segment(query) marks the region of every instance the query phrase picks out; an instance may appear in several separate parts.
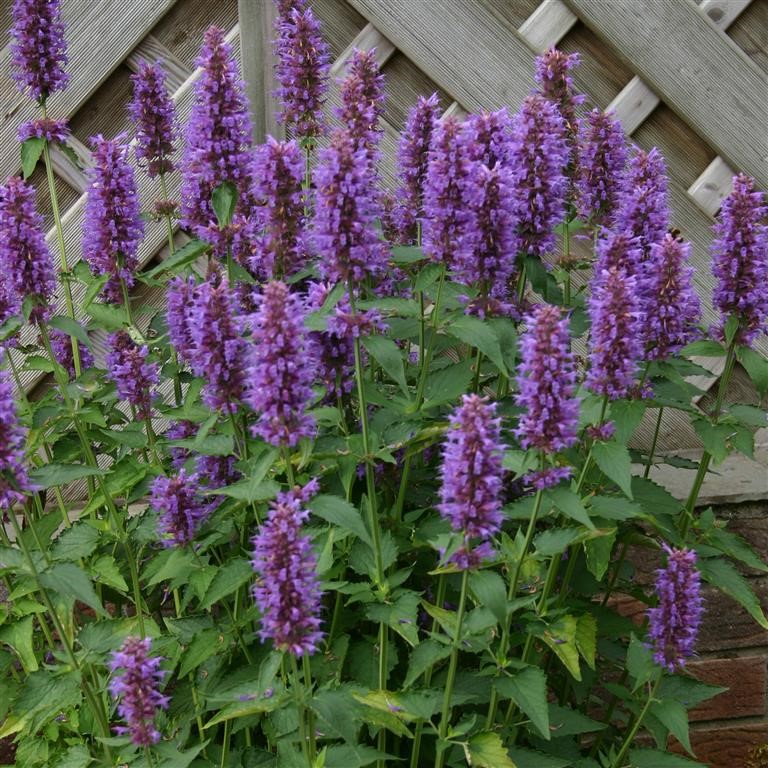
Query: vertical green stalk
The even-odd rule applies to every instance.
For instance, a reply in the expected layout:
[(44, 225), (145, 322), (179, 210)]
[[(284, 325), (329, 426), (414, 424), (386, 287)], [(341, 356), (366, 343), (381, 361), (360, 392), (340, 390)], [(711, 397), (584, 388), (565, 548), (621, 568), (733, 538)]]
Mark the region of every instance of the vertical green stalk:
[(647, 462), (644, 470), (643, 477), (647, 479), (649, 475), (652, 466), (660, 432), (664, 410), (663, 406), (659, 408), (654, 432)]
[[(316, 758), (315, 716), (311, 707), (306, 707), (309, 744), (308, 743), (310, 758), (313, 766)], [(305, 652), (302, 657), (302, 663), (305, 689), (307, 693), (311, 695), (312, 691), (312, 676), (309, 655)]]
[[(454, 635), (441, 711), (441, 717), (438, 734), (439, 742), (445, 741), (448, 731), (452, 711), (451, 702), (457, 669), (459, 648), (461, 643), (462, 627), (466, 605), (468, 586), (469, 570), (465, 569), (462, 574), (461, 590), (457, 614), (455, 635)], [(443, 768), (446, 754), (448, 750), (438, 743), (436, 751), (435, 768)]]
[[(708, 451), (704, 451), (699, 466), (691, 491), (687, 500), (685, 510), (681, 521), (680, 532), (683, 539), (687, 534), (690, 524), (693, 520), (694, 509), (711, 461), (712, 457)], [(728, 347), (724, 370), (719, 383), (718, 392), (711, 420), (716, 421), (720, 416), (724, 400), (734, 367), (736, 356), (736, 335)]]
[[(43, 145), (43, 156), (50, 198), (61, 262), (60, 276), (64, 285), (66, 306), (69, 317), (75, 320), (74, 304), (70, 279), (70, 273), (67, 258), (60, 212), (49, 147), (46, 139)], [(81, 373), (81, 364), (77, 339), (72, 335), (71, 340), (75, 373), (76, 379)], [(44, 99), (41, 103), (41, 111), (43, 119), (47, 119), (47, 111)]]
[(647, 701), (639, 714), (636, 718), (615, 759), (611, 764), (611, 768), (622, 768), (625, 759), (629, 749), (632, 745), (646, 715), (653, 701), (662, 677), (659, 677), (650, 689)]
[(301, 749), (307, 763), (308, 768), (312, 768), (313, 760), (310, 753), (308, 736), (307, 735), (307, 714), (302, 692), (302, 685), (295, 656), (289, 652), (291, 671), (292, 683), (295, 690), (295, 696), (298, 713), (299, 734), (301, 745)]
[(145, 745), (144, 748), (144, 752), (145, 760), (147, 764), (148, 768), (155, 768), (155, 764), (153, 759), (151, 755), (151, 752), (149, 747)]

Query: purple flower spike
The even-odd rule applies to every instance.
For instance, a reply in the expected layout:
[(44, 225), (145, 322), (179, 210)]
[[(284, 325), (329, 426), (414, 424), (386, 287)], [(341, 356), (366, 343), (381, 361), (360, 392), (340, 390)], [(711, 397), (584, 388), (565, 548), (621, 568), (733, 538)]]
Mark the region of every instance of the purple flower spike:
[(572, 446), (577, 439), (579, 403), (575, 396), (576, 390), (576, 371), (574, 357), (571, 350), (568, 326), (568, 318), (563, 316), (559, 308), (553, 305), (543, 304), (535, 307), (530, 315), (526, 318), (527, 328), (521, 339), (521, 361), (518, 377), (519, 392), (516, 399), (517, 405), (525, 410), (515, 433), (524, 448), (535, 448), (550, 454)]
[(50, 313), (48, 304), (56, 285), (55, 270), (43, 231), (43, 218), (37, 211), (35, 202), (36, 196), (35, 189), (17, 177), (9, 177), (4, 186), (0, 187), (0, 267), (3, 272), (7, 292), (16, 294), (21, 301), (29, 297), (33, 304), (30, 314), (31, 321), (40, 322)]
[(295, 274), (305, 266), (307, 258), (307, 247), (304, 234), (305, 216), (304, 209), (305, 201), (303, 187), (305, 169), (305, 158), (296, 141), (280, 142), (268, 135), (266, 143), (258, 148), (254, 165), (254, 181), (253, 194), (262, 204), (256, 214), (259, 234), (251, 268), (254, 273), (267, 279)]
[(190, 361), (193, 372), (205, 380), (206, 384), (203, 394), (203, 401), (208, 407), (230, 413), (237, 411), (244, 392), (247, 343), (242, 335), (244, 323), (240, 316), (236, 295), (231, 291), (228, 281), (217, 272), (213, 272), (206, 281), (196, 287), (193, 303), (189, 306), (188, 325), (191, 342)]
[(305, 311), (298, 295), (292, 294), (284, 282), (274, 281), (266, 284), (260, 299), (260, 306), (254, 320), (251, 366), (248, 373), (249, 389), (246, 395), (247, 402), (260, 416), (252, 431), (274, 446), (295, 446), (301, 438), (315, 435), (314, 419), (305, 412), (313, 399), (312, 384), (316, 366), (315, 355), (304, 328)]
[(121, 279), (129, 289), (134, 283), (134, 274), (137, 267), (137, 252), (144, 230), (134, 171), (128, 160), (128, 145), (124, 143), (125, 136), (121, 135), (110, 141), (98, 135), (91, 140), (94, 148), (93, 157), (94, 166), (88, 170), (89, 185), (84, 215), (83, 238), (83, 254), (93, 274), (110, 276), (103, 290), (104, 295), (110, 302), (123, 303)]
[(662, 154), (654, 147), (648, 152), (638, 150), (631, 159), (625, 173), (615, 226), (616, 230), (624, 232), (630, 237), (637, 238), (642, 249), (642, 261), (646, 261), (650, 255), (651, 246), (661, 241), (669, 227), (669, 210), (668, 206), (666, 166)]
[(439, 99), (436, 93), (428, 98), (420, 97), (415, 106), (411, 108), (404, 128), (401, 134), (398, 150), (398, 175), (400, 183), (395, 214), (400, 240), (407, 243), (416, 242), (416, 225), (423, 217), (424, 194), (428, 164), (430, 142), (439, 118)]
[(573, 476), (573, 467), (566, 467), (556, 466), (529, 473), (524, 477), (524, 481), (535, 490), (545, 490), (558, 485)]
[(686, 549), (674, 549), (665, 544), (663, 548), (668, 557), (666, 568), (657, 569), (656, 589), (658, 597), (658, 606), (648, 610), (649, 628), (648, 636), (653, 645), (655, 661), (666, 670), (674, 672), (683, 667), (687, 659), (694, 655), (696, 641), (703, 612), (703, 602), (700, 591), (700, 574), (696, 566), (696, 552)]
[(714, 227), (715, 238), (712, 244), (713, 270), (717, 282), (714, 293), (714, 302), (722, 316), (720, 330), (723, 331), (728, 317), (735, 316), (739, 319), (738, 343), (750, 345), (760, 332), (768, 330), (768, 244), (768, 227), (760, 222), (768, 213), (763, 194), (755, 189), (754, 180), (741, 173), (733, 179), (733, 191), (723, 202), (719, 218)]
[(626, 139), (620, 122), (601, 110), (595, 109), (589, 113), (582, 127), (578, 176), (578, 215), (583, 221), (596, 226), (610, 226), (613, 221), (619, 200), (624, 169), (627, 158)]
[(578, 53), (567, 54), (555, 48), (551, 48), (536, 59), (536, 70), (535, 79), (539, 85), (540, 93), (550, 101), (556, 104), (565, 124), (567, 132), (573, 141), (578, 133), (578, 120), (576, 114), (576, 107), (584, 102), (585, 96), (575, 93), (573, 80), (570, 71), (580, 65), (581, 61)]
[(383, 130), (380, 126), (380, 119), (384, 112), (384, 77), (380, 72), (375, 56), (375, 48), (369, 51), (355, 50), (347, 67), (346, 74), (340, 89), (341, 106), (337, 111), (337, 115), (355, 142), (357, 149), (364, 148), (369, 160), (373, 160), (377, 152), (381, 134)]
[[(54, 328), (49, 328), (49, 334), (51, 347), (57, 362), (67, 370), (70, 378), (74, 379), (75, 373), (74, 358), (71, 337), (61, 330)], [(80, 360), (80, 366), (82, 371), (94, 366), (94, 359), (88, 347), (81, 343), (78, 345), (78, 352)]]
[(118, 712), (128, 725), (114, 727), (115, 733), (130, 735), (132, 742), (139, 746), (149, 746), (158, 742), (161, 737), (155, 725), (155, 718), (159, 709), (168, 709), (169, 699), (160, 693), (159, 688), (166, 673), (159, 668), (163, 657), (151, 656), (151, 640), (146, 638), (127, 637), (119, 651), (113, 653), (109, 666), (114, 674), (109, 684), (110, 693), (118, 700)]
[(5, 361), (0, 359), (0, 394), (0, 510), (7, 512), (14, 504), (21, 503), (25, 497), (25, 492), (32, 490), (24, 460), (25, 431), (18, 422), (13, 385), (10, 375), (4, 366)]
[(328, 89), (328, 76), (330, 65), (330, 54), (328, 46), (320, 34), (320, 22), (315, 18), (311, 8), (305, 8), (303, 3), (284, 3), (285, 7), (279, 9), (280, 14), (277, 21), (277, 37), (274, 47), (278, 62), (276, 69), (276, 78), (280, 86), (275, 93), (282, 103), (282, 109), (278, 117), (298, 139), (314, 138), (323, 134), (325, 122), (323, 106)]
[(594, 393), (606, 396), (612, 400), (627, 397), (633, 386), (638, 363), (643, 353), (643, 343), (638, 292), (636, 278), (621, 269), (612, 266), (599, 272), (594, 280), (588, 306), (591, 328), (589, 356), (590, 366), (584, 385)]
[(440, 473), (441, 481), (439, 513), (450, 522), (452, 529), (464, 536), (466, 549), (469, 539), (479, 539), (486, 544), (500, 530), (502, 519), (502, 453), (504, 449), (500, 432), (500, 418), (495, 416), (495, 405), (476, 395), (463, 395), (462, 403), (453, 413), (443, 450), (443, 457)]
[(464, 159), (465, 144), (462, 140), (462, 125), (454, 116), (448, 116), (437, 123), (432, 135), (424, 192), (424, 207), (423, 242), (425, 253), (433, 260), (446, 265), (452, 264), (463, 229), (465, 217), (463, 194), (467, 173), (467, 165)]
[(175, 111), (174, 104), (166, 87), (164, 71), (160, 61), (152, 65), (142, 61), (137, 73), (131, 76), (134, 85), (133, 98), (128, 108), (129, 114), (136, 127), (136, 136), (137, 140), (135, 150), (138, 164), (146, 164), (148, 176), (152, 177), (172, 171), (175, 167), (171, 159), (177, 134), (175, 123)]
[(513, 123), (513, 135), (510, 161), (518, 222), (518, 250), (539, 258), (553, 249), (555, 244), (554, 227), (564, 220), (566, 212), (565, 201), (567, 182), (564, 171), (568, 161), (568, 146), (564, 138), (563, 121), (556, 106), (539, 95), (535, 94), (525, 100)]
[(316, 193), (314, 228), (314, 243), (319, 259), (319, 269), (323, 278), (334, 281), (359, 282), (378, 275), (386, 270), (388, 257), (386, 245), (379, 237), (376, 227), (381, 213), (364, 149), (357, 149), (353, 139), (345, 130), (334, 133), (329, 147), (319, 150), (317, 167), (314, 174)]
[(167, 315), (167, 322), (170, 340), (180, 358), (188, 363), (192, 361), (194, 344), (192, 332), (190, 313), (197, 296), (197, 283), (193, 277), (184, 278), (179, 276), (169, 282), (166, 295)]
[(159, 513), (158, 528), (163, 546), (170, 547), (182, 547), (192, 542), (198, 529), (211, 513), (211, 504), (205, 504), (201, 497), (199, 479), (196, 474), (188, 476), (182, 468), (176, 477), (159, 476), (152, 482), (150, 503), (152, 508)]
[(660, 242), (652, 245), (649, 261), (645, 262), (641, 284), (644, 321), (644, 330), (647, 350), (646, 360), (663, 359), (672, 355), (697, 337), (696, 325), (701, 319), (701, 305), (692, 283), (693, 269), (689, 264), (691, 245), (667, 233)]
[[(258, 577), (253, 589), (254, 598), (262, 616), (262, 627), (259, 633), (262, 640), (271, 639), (277, 649), (298, 656), (315, 653), (323, 636), (320, 616), (322, 595), (317, 574), (317, 560), (309, 538), (302, 530), (302, 525), (310, 513), (304, 508), (309, 496), (301, 488), (279, 494), (271, 506), (268, 518), (252, 541), (254, 546), (252, 565)], [(307, 485), (311, 492), (316, 492), (316, 487)]]
[(13, 67), (13, 77), (22, 92), (27, 90), (33, 99), (43, 101), (51, 94), (64, 89), (69, 81), (69, 76), (64, 70), (68, 60), (59, 0), (14, 0), (11, 50)]
[(485, 112), (470, 115), (465, 121), (463, 140), (466, 145), (466, 154), (469, 161), (478, 162), (492, 169), (498, 166), (508, 166), (511, 147), (511, 129), (512, 123), (506, 107), (494, 112)]
[(182, 166), (181, 208), (182, 224), (200, 238), (208, 241), (212, 239), (211, 230), (218, 231), (218, 226), (211, 198), (215, 189), (226, 181), (235, 184), (242, 198), (247, 195), (251, 181), (251, 125), (244, 85), (230, 45), (224, 40), (224, 31), (214, 26), (206, 30), (203, 47), (195, 64), (204, 71), (195, 85), (195, 96), (186, 133), (185, 151)]
[(643, 271), (642, 258), (642, 252), (638, 239), (632, 237), (624, 231), (612, 231), (603, 229), (595, 245), (596, 255), (595, 271), (597, 273), (612, 268), (624, 271), (627, 274), (638, 278)]
[(40, 138), (45, 139), (48, 143), (65, 144), (70, 136), (70, 131), (67, 119), (55, 120), (48, 118), (40, 118), (20, 124), (17, 137), (20, 142), (24, 142), (31, 138)]
[(108, 377), (115, 383), (119, 397), (128, 401), (136, 410), (138, 419), (145, 420), (151, 418), (152, 402), (152, 390), (159, 382), (159, 371), (156, 363), (146, 363), (149, 351), (146, 346), (139, 347), (125, 330), (121, 330), (108, 336), (109, 350), (106, 357)]
[(467, 216), (464, 232), (453, 266), (457, 279), (462, 283), (477, 286), (479, 295), (467, 311), (481, 315), (509, 314), (512, 307), (509, 301), (509, 283), (515, 271), (514, 201), (509, 182), (509, 172), (497, 165), (492, 169), (475, 162), (472, 172), (465, 182), (464, 194)]

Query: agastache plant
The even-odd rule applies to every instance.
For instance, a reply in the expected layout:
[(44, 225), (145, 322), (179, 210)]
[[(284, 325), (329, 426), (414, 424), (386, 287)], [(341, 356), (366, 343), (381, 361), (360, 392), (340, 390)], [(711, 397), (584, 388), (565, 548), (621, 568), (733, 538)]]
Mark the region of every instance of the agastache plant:
[[(441, 117), (437, 95), (427, 91), (408, 114), (395, 159), (392, 126), (410, 107), (394, 94), (385, 115), (383, 70), (402, 76), (405, 59), (351, 48), (332, 100), (328, 95), (330, 53), (318, 21), (338, 3), (277, 0), (277, 84), (286, 139), (266, 136), (271, 115), (259, 115), (256, 147), (233, 32), (205, 31), (195, 75), (178, 92), (178, 115), (159, 64), (138, 64), (129, 111), (134, 139), (95, 137), (86, 201), (64, 211), (55, 195), (69, 126), (46, 108), (72, 112), (77, 93), (56, 95), (67, 80), (60, 10), (77, 20), (80, 51), (92, 17), (56, 0), (16, 0), (10, 61), (25, 92), (5, 117), (5, 136), (25, 143), (4, 153), (24, 167), (0, 187), (0, 732), (0, 759), (22, 766), (374, 766), (510, 768), (553, 763), (606, 768), (666, 765), (669, 730), (687, 748), (684, 708), (717, 690), (687, 677), (702, 620), (702, 596), (726, 592), (766, 626), (752, 583), (736, 571), (759, 572), (761, 556), (706, 504), (721, 463), (755, 455), (756, 431), (765, 426), (768, 223), (760, 181), (739, 173), (715, 225), (713, 307), (695, 294), (709, 279), (692, 269), (706, 251), (700, 216), (676, 221), (660, 151), (630, 148), (614, 115), (582, 109), (573, 83), (578, 56), (552, 50), (538, 58), (532, 93), (511, 107), (499, 99), (505, 84)], [(654, 588), (645, 563), (658, 544), (662, 560)], [(69, 70), (80, 91), (90, 69), (73, 60)], [(704, 449), (694, 463), (683, 450), (699, 439)], [(44, 167), (48, 191), (34, 188)], [(334, 54), (349, 42), (333, 35)]]

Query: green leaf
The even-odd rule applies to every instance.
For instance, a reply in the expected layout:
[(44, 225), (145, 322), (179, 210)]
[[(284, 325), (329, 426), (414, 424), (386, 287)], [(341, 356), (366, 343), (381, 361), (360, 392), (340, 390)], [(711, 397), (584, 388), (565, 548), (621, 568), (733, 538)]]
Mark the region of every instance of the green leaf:
[(87, 310), (89, 315), (102, 330), (113, 331), (121, 330), (127, 323), (127, 316), (124, 309), (111, 305), (99, 303), (92, 303)]
[(580, 523), (591, 530), (595, 530), (594, 524), (590, 518), (579, 496), (570, 489), (566, 487), (556, 487), (545, 491), (545, 497), (549, 503), (556, 508), (567, 517)]
[(528, 667), (511, 677), (501, 677), (495, 682), (495, 686), (502, 696), (513, 700), (523, 713), (527, 715), (541, 736), (548, 741), (551, 737), (549, 718), (549, 711), (547, 695), (547, 682), (545, 673), (539, 667)]
[(731, 597), (744, 607), (761, 627), (768, 630), (768, 622), (761, 607), (760, 602), (752, 589), (733, 564), (723, 559), (717, 558), (699, 559), (698, 566), (703, 578), (722, 592)]
[(688, 715), (686, 709), (682, 703), (667, 698), (666, 700), (654, 701), (651, 705), (650, 711), (679, 742), (684, 746), (688, 753), (693, 754), (689, 736), (689, 730)]
[(500, 575), (494, 571), (488, 570), (481, 570), (470, 573), (469, 584), (471, 590), (477, 598), (480, 604), (488, 608), (503, 627), (507, 617), (507, 590), (504, 582)]
[(610, 442), (598, 442), (593, 445), (592, 455), (597, 465), (605, 475), (615, 482), (628, 498), (632, 499), (631, 474), (631, 461), (627, 446), (612, 441)]
[(53, 316), (48, 321), (49, 325), (60, 330), (70, 336), (75, 338), (83, 345), (90, 347), (90, 340), (86, 331), (80, 323), (66, 316)]
[(423, 250), (420, 246), (396, 246), (392, 248), (391, 257), (392, 262), (404, 264), (415, 263), (425, 258)]
[(86, 768), (95, 759), (91, 757), (87, 748), (83, 745), (76, 744), (70, 747), (67, 751), (56, 764), (54, 768)]
[(229, 562), (222, 567), (218, 569), (200, 605), (200, 610), (205, 610), (225, 597), (233, 593), (241, 586), (253, 578), (253, 570), (250, 562), (242, 557)]
[(379, 335), (363, 337), (362, 341), (365, 348), (374, 359), (399, 386), (404, 395), (409, 398), (409, 393), (405, 375), (403, 360), (401, 351), (392, 340)]
[(410, 658), (410, 662), (405, 680), (403, 684), (404, 688), (409, 688), (428, 668), (449, 656), (451, 652), (451, 647), (432, 639), (428, 639), (420, 643), (412, 652)]
[(178, 673), (179, 679), (183, 678), (212, 656), (226, 651), (226, 644), (224, 636), (216, 629), (210, 628), (202, 631), (193, 638), (183, 655)]
[(280, 490), (280, 486), (273, 480), (262, 480), (252, 477), (248, 477), (229, 486), (222, 487), (209, 492), (214, 495), (222, 495), (249, 503), (268, 500), (274, 498)]
[(318, 517), (334, 525), (346, 533), (354, 536), (372, 547), (372, 541), (361, 514), (352, 504), (339, 497), (325, 494), (321, 494), (315, 497), (309, 505), (311, 512)]
[(64, 369), (59, 365), (51, 360), (47, 357), (40, 355), (28, 355), (24, 360), (25, 369), (30, 370), (41, 371), (47, 373), (52, 373), (56, 371), (65, 373)]
[(578, 618), (575, 638), (576, 646), (580, 654), (590, 668), (595, 670), (595, 663), (597, 640), (597, 619), (591, 614), (584, 614)]
[(721, 424), (712, 424), (705, 419), (698, 418), (693, 420), (693, 425), (696, 432), (701, 439), (706, 451), (712, 455), (715, 465), (720, 463), (728, 456), (728, 440), (733, 430), (732, 426)]
[(537, 554), (542, 557), (550, 557), (562, 553), (579, 537), (580, 533), (579, 529), (571, 527), (566, 527), (562, 528), (554, 528), (544, 531), (536, 536), (534, 540), (535, 549)]
[(94, 589), (92, 582), (83, 570), (73, 563), (61, 563), (54, 566), (40, 575), (40, 583), (45, 587), (65, 597), (84, 603), (102, 616), (108, 615), (104, 609)]
[(747, 347), (739, 347), (737, 351), (738, 360), (742, 364), (759, 393), (763, 396), (768, 392), (768, 361), (763, 355), (752, 349)]
[(225, 227), (231, 224), (234, 213), (238, 200), (238, 190), (232, 182), (225, 181), (217, 186), (213, 191), (211, 198), (212, 205), (220, 227)]
[(187, 576), (190, 572), (194, 561), (193, 554), (185, 549), (173, 548), (165, 550), (158, 554), (145, 570), (143, 576), (147, 580), (147, 586), (153, 586), (161, 582)]
[(706, 768), (705, 765), (667, 752), (663, 752), (653, 749), (631, 749), (629, 753), (629, 758), (632, 768)]
[(508, 753), (514, 761), (517, 768), (566, 768), (572, 765), (572, 761), (547, 755), (541, 752), (514, 746), (509, 748)]
[(194, 261), (206, 251), (210, 246), (205, 242), (201, 240), (192, 240), (174, 252), (174, 255), (164, 260), (140, 276), (147, 278), (152, 278), (159, 274), (166, 272), (174, 274), (183, 267)]
[(578, 650), (576, 645), (577, 621), (573, 616), (567, 615), (562, 617), (542, 631), (536, 634), (554, 651), (574, 678), (580, 682), (581, 675)]
[(732, 414), (743, 424), (760, 428), (768, 426), (768, 414), (761, 408), (754, 406), (736, 404), (738, 405), (731, 405), (728, 410)]
[(27, 675), (38, 670), (38, 666), (33, 647), (33, 639), (34, 617), (31, 615), (15, 621), (0, 628), (0, 642), (9, 645), (16, 653)]
[(459, 398), (468, 388), (473, 375), (472, 367), (474, 362), (471, 358), (429, 374), (426, 384), (424, 408), (430, 408)]
[(501, 373), (508, 374), (501, 350), (498, 338), (489, 325), (476, 317), (465, 315), (461, 315), (450, 323), (447, 329), (451, 334), (461, 341), (479, 350), (494, 363)]
[(642, 419), (646, 409), (645, 401), (639, 400), (633, 400), (625, 401), (619, 400), (611, 404), (610, 415), (610, 419), (615, 427), (615, 438), (616, 442), (624, 444), (628, 443)]
[(414, 285), (414, 291), (419, 292), (423, 291), (436, 281), (439, 277), (443, 269), (442, 265), (435, 263), (429, 263), (420, 270)]
[(99, 534), (97, 530), (85, 522), (80, 521), (75, 523), (72, 527), (63, 531), (56, 541), (52, 551), (53, 560), (62, 560), (75, 561), (87, 557), (96, 549), (99, 539)]
[(726, 687), (708, 684), (691, 677), (686, 677), (679, 675), (663, 676), (658, 691), (659, 698), (680, 701), (688, 710), (710, 699), (727, 691)]
[(626, 662), (627, 670), (635, 682), (633, 687), (633, 691), (637, 691), (642, 685), (658, 676), (659, 670), (653, 659), (653, 655), (650, 649), (632, 633), (627, 653)]
[(691, 343), (684, 347), (680, 352), (681, 355), (687, 357), (720, 357), (725, 355), (726, 351), (722, 344), (713, 340), (699, 340)]
[(21, 160), (23, 176), (25, 180), (31, 176), (43, 152), (46, 142), (45, 138), (33, 137), (28, 139), (21, 144)]
[(101, 555), (91, 564), (91, 572), (96, 581), (103, 583), (121, 592), (128, 593), (128, 586), (118, 567), (117, 563), (112, 555)]
[(750, 567), (763, 572), (768, 572), (768, 564), (766, 564), (743, 538), (729, 531), (718, 528), (711, 528), (707, 535), (707, 540), (711, 545), (733, 558), (741, 561)]
[(608, 569), (617, 533), (617, 529), (613, 528), (605, 535), (590, 539), (584, 543), (584, 547), (588, 569), (598, 580), (602, 580)]
[(105, 474), (105, 470), (80, 464), (58, 464), (54, 463), (45, 465), (36, 468), (30, 472), (30, 478), (34, 484), (41, 488), (48, 488), (56, 486), (61, 486), (76, 480), (86, 477), (101, 475)]
[(346, 741), (353, 744), (357, 743), (360, 713), (360, 706), (353, 697), (349, 689), (342, 688), (333, 690), (321, 690), (313, 696), (311, 703), (312, 708), (318, 715), (322, 721), (326, 723)]
[(485, 731), (472, 736), (465, 746), (465, 753), (468, 764), (474, 768), (517, 768), (516, 764), (512, 761), (503, 745), (501, 738), (498, 733)]
[(409, 591), (399, 595), (392, 603), (378, 603), (370, 604), (367, 608), (367, 617), (374, 622), (384, 622), (408, 642), (412, 647), (419, 644), (418, 629), (418, 611), (420, 603), (420, 597), (418, 593)]

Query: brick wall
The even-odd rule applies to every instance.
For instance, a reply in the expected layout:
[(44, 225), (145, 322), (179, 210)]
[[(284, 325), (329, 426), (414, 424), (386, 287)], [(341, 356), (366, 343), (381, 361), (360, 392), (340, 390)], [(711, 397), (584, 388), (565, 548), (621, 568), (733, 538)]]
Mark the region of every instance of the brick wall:
[[(713, 768), (768, 768), (768, 702), (766, 696), (768, 681), (768, 631), (761, 629), (740, 605), (707, 585), (704, 590), (706, 608), (698, 647), (699, 659), (689, 665), (690, 673), (704, 682), (729, 688), (724, 692), (690, 711), (691, 741), (697, 760)], [(728, 529), (748, 540), (763, 560), (768, 562), (768, 502), (719, 507), (717, 511), (720, 518), (728, 520)], [(768, 613), (768, 577), (746, 568), (741, 570), (759, 597), (764, 608)], [(647, 549), (630, 557), (636, 565), (638, 582), (651, 583), (655, 565), (649, 559)], [(618, 596), (614, 604), (620, 612), (641, 622), (646, 608), (643, 604), (627, 596)], [(686, 754), (680, 745), (671, 745), (674, 750)]]

